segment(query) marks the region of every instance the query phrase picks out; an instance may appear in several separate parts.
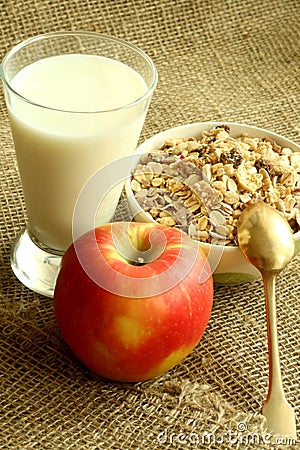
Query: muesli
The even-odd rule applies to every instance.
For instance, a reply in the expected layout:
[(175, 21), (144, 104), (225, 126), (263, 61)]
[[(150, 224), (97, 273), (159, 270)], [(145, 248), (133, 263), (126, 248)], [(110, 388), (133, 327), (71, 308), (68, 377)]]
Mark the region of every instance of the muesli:
[(230, 127), (223, 125), (207, 131), (203, 131), (198, 138), (178, 138), (166, 140), (161, 148), (142, 155), (139, 163), (132, 172), (131, 187), (138, 202), (144, 211), (159, 223), (176, 227), (189, 234), (192, 238), (203, 242), (227, 245), (237, 245), (236, 228), (238, 217), (248, 203), (261, 200), (271, 205), (285, 215), (294, 233), (300, 229), (300, 152), (294, 152), (289, 148), (283, 148), (268, 138), (254, 138), (245, 133), (236, 138), (230, 137)]

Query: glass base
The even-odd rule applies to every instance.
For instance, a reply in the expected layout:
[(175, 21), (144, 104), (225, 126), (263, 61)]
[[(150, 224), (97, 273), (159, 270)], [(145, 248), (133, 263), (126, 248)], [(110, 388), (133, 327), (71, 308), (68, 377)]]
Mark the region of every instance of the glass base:
[(56, 254), (40, 247), (33, 241), (26, 229), (25, 229), (16, 238), (11, 249), (11, 266), (14, 273), (21, 282), (30, 289), (40, 294), (50, 297), (54, 297), (54, 289), (61, 262), (62, 254)]

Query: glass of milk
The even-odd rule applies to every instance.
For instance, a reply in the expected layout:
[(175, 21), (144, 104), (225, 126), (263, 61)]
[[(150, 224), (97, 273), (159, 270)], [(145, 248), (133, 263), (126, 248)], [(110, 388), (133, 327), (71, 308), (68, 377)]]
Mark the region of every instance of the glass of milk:
[[(144, 123), (151, 97), (157, 82), (157, 71), (151, 59), (137, 47), (118, 38), (90, 32), (54, 32), (28, 39), (11, 49), (4, 58), (1, 65), (1, 74), (21, 180), (25, 199), (28, 225), (16, 239), (12, 247), (11, 256), (12, 269), (21, 282), (34, 291), (52, 297), (62, 255), (72, 241), (72, 217), (77, 198), (86, 183), (96, 172), (109, 165), (114, 161), (124, 158), (124, 165), (135, 149)], [(111, 221), (117, 206), (123, 183), (109, 191), (97, 215), (97, 225)]]

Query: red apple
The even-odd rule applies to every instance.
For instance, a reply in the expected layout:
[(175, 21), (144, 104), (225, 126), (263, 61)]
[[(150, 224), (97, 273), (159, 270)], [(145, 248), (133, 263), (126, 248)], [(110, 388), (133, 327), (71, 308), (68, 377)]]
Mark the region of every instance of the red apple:
[(90, 369), (103, 377), (119, 381), (132, 382), (145, 380), (156, 376), (170, 369), (182, 360), (196, 345), (204, 332), (210, 316), (213, 298), (213, 280), (206, 257), (196, 242), (176, 229), (152, 223), (119, 222), (99, 227), (85, 234), (73, 243), (64, 255), (55, 290), (54, 303), (56, 319), (63, 337), (75, 355)]

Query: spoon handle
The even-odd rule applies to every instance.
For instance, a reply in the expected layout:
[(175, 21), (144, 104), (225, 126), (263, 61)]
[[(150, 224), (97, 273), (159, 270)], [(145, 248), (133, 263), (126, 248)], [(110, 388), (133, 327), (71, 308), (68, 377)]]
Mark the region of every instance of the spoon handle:
[(269, 358), (269, 386), (267, 398), (263, 406), (262, 411), (263, 415), (267, 418), (267, 424), (269, 431), (271, 431), (296, 438), (296, 432), (295, 415), (293, 409), (288, 403), (285, 397), (282, 384), (278, 346), (276, 310), (275, 287), (276, 275), (267, 273), (263, 275), (266, 306)]
[(275, 287), (276, 275), (272, 274), (265, 274), (264, 279), (264, 285), (266, 304), (267, 325), (268, 341), (269, 369), (270, 373), (269, 382), (269, 387), (268, 398), (272, 391), (283, 392), (280, 366), (279, 357), (278, 343), (277, 324), (276, 307), (275, 292)]

